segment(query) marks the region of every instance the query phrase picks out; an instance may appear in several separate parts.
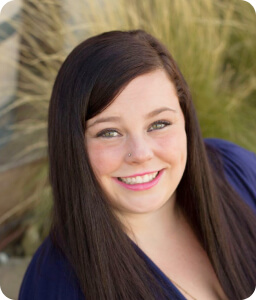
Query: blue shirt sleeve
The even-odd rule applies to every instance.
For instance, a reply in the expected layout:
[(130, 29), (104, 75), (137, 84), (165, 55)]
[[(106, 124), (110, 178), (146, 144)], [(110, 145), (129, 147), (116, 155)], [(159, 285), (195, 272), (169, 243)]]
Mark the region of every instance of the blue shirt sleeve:
[(256, 214), (256, 157), (255, 153), (249, 151), (233, 143), (223, 140), (210, 138), (212, 139), (205, 139), (206, 145), (209, 145), (216, 149), (220, 154), (224, 169), (225, 175), (228, 181), (234, 189), (240, 196), (252, 209)]
[(19, 300), (62, 300), (66, 299), (73, 300), (85, 300), (80, 288), (77, 280), (72, 270), (64, 256), (53, 246), (53, 245), (49, 236), (36, 252), (24, 276), (19, 295)]

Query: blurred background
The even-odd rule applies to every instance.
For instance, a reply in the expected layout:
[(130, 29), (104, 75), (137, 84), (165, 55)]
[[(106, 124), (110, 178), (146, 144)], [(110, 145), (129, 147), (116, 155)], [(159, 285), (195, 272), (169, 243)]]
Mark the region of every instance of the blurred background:
[(71, 50), (79, 43), (90, 36), (104, 31), (115, 30), (143, 29), (157, 37), (167, 46), (178, 63), (191, 89), (204, 137), (218, 137), (232, 141), (256, 153), (256, 15), (254, 9), (249, 3), (238, 0), (77, 0), (12, 0), (2, 8), (0, 19), (0, 286), (7, 297), (17, 299), (21, 280), (32, 255), (47, 235), (50, 226), (52, 197), (48, 179), (47, 142), (47, 117), (48, 105), (54, 80), (60, 65)]

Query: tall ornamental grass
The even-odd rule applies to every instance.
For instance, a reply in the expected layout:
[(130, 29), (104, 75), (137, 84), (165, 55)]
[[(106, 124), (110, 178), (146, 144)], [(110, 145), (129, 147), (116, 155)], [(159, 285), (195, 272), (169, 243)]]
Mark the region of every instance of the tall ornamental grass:
[[(144, 29), (158, 38), (167, 46), (178, 63), (191, 89), (204, 137), (220, 137), (237, 143), (251, 150), (256, 151), (256, 63), (255, 55), (256, 43), (256, 15), (250, 4), (241, 0), (139, 0), (86, 0), (67, 1), (55, 0), (30, 0), (25, 2), (20, 22), (9, 22), (18, 32), (21, 38), (20, 51), (20, 58), (16, 65), (19, 73), (18, 80), (18, 87), (15, 97), (15, 101), (0, 111), (0, 117), (13, 111), (18, 117), (15, 123), (8, 127), (10, 142), (14, 143), (19, 150), (11, 158), (7, 156), (8, 160), (21, 161), (33, 156), (46, 156), (47, 143), (46, 139), (47, 117), (48, 104), (54, 79), (61, 64), (69, 52), (80, 42), (88, 37), (105, 31), (116, 30)], [(38, 167), (40, 181), (46, 178), (47, 160)], [(9, 90), (0, 83), (1, 93), (9, 94)], [(6, 61), (8, 57), (0, 57)], [(42, 199), (41, 192), (37, 196)], [(35, 179), (34, 185), (39, 184)], [(50, 187), (44, 185), (45, 189)], [(11, 60), (10, 64), (15, 65)]]

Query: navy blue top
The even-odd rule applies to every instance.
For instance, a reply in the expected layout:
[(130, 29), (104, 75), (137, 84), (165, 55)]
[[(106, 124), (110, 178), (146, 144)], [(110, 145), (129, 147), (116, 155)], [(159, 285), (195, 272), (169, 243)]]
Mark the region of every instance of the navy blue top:
[[(81, 291), (77, 280), (64, 256), (53, 246), (50, 238), (47, 238), (37, 251), (34, 256), (28, 268), (24, 277), (19, 296), (19, 300), (85, 300)], [(225, 173), (228, 180), (241, 197), (252, 209), (256, 214), (256, 155), (232, 143), (218, 139), (206, 139), (205, 143), (218, 149), (223, 159)], [(171, 299), (177, 299), (184, 300), (186, 299), (165, 275), (151, 260), (143, 251), (136, 246), (138, 252), (148, 265), (152, 271), (160, 280), (163, 287), (167, 288), (169, 294)]]

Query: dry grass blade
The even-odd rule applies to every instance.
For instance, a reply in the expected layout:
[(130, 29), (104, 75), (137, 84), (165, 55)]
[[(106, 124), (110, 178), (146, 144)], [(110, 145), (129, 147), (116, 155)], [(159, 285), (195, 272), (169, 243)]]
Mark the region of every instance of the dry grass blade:
[[(5, 155), (8, 162), (11, 160), (10, 155), (18, 162), (33, 156), (37, 151), (45, 155), (47, 146), (46, 135), (46, 125), (49, 100), (54, 79), (67, 54), (81, 41), (92, 35), (111, 30), (128, 30), (141, 28), (158, 37), (166, 44), (177, 61), (190, 86), (197, 109), (204, 136), (214, 136), (228, 139), (238, 143), (256, 152), (255, 120), (256, 112), (256, 63), (255, 59), (256, 39), (256, 22), (255, 13), (241, 0), (230, 1), (226, 0), (219, 1), (203, 0), (194, 1), (186, 0), (150, 0), (146, 1), (126, 0), (110, 1), (106, 0), (48, 1), (32, 0), (24, 2), (22, 17), (19, 21), (10, 21), (10, 25), (17, 31), (21, 42), (19, 46), (20, 56), (18, 62), (9, 57), (1, 57), (1, 61), (6, 60), (9, 65), (17, 68), (18, 76), (18, 86), (15, 95), (6, 82), (1, 84), (1, 93), (6, 96), (14, 94), (15, 100), (0, 110), (0, 117), (15, 116), (17, 122), (15, 126), (6, 126), (6, 130), (10, 133), (1, 138), (2, 142), (10, 140), (11, 146), (1, 156)], [(15, 213), (14, 209), (9, 215)]]

